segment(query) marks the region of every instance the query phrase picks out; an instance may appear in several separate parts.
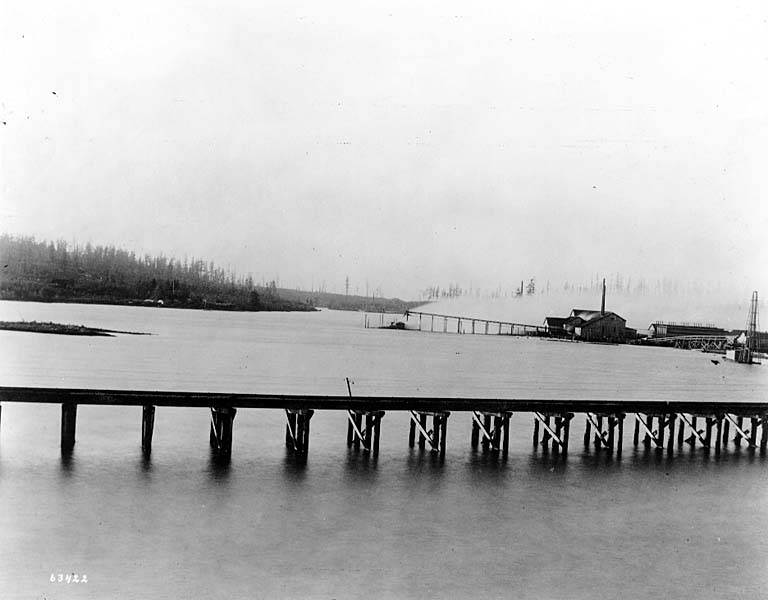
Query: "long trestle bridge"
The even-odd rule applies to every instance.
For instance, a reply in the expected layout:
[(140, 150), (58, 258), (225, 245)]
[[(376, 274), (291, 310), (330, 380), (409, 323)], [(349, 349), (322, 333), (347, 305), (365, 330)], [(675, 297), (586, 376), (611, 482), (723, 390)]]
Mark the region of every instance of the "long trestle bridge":
[(529, 336), (544, 335), (547, 329), (543, 326), (511, 322), (442, 314), (410, 310), (406, 310), (403, 316), (408, 322), (413, 317), (415, 326), (421, 331), (448, 333), (494, 335)]
[(685, 444), (700, 445), (717, 453), (732, 440), (734, 444), (765, 454), (768, 443), (768, 402), (715, 402), (636, 400), (619, 401), (419, 397), (334, 396), (77, 389), (20, 387), (0, 387), (0, 402), (53, 403), (61, 405), (61, 451), (70, 453), (74, 447), (78, 405), (142, 406), (141, 445), (146, 456), (151, 452), (156, 407), (196, 407), (210, 410), (209, 440), (214, 455), (227, 460), (231, 455), (234, 419), (238, 410), (251, 408), (284, 410), (286, 415), (285, 440), (287, 449), (305, 459), (309, 450), (311, 418), (317, 410), (341, 411), (346, 417), (346, 446), (374, 455), (378, 453), (382, 420), (387, 411), (406, 411), (410, 418), (408, 441), (410, 447), (428, 448), (442, 456), (446, 452), (448, 418), (452, 412), (466, 412), (472, 415), (470, 446), (504, 455), (508, 453), (512, 415), (532, 417), (534, 446), (562, 456), (567, 456), (573, 419), (577, 413), (584, 416), (584, 442), (618, 454), (622, 451), (625, 421), (634, 427), (633, 444), (666, 451), (670, 454)]

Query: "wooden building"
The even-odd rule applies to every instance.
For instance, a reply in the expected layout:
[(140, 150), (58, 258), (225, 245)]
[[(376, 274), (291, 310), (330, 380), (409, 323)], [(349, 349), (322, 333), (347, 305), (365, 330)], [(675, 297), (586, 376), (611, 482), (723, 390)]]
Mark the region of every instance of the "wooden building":
[(648, 329), (649, 337), (654, 338), (691, 336), (721, 336), (728, 335), (727, 331), (712, 325), (708, 325), (693, 323), (686, 323), (664, 322), (659, 321), (651, 324)]

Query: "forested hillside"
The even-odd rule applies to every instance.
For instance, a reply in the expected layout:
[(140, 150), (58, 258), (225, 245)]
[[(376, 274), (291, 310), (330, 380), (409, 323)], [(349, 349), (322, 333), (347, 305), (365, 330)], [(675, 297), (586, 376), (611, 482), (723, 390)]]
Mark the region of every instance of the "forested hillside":
[(213, 264), (197, 259), (179, 261), (173, 258), (146, 256), (140, 257), (133, 252), (109, 246), (72, 246), (63, 241), (51, 242), (37, 241), (32, 237), (18, 237), (2, 234), (0, 238), (0, 299), (33, 301), (120, 304), (147, 304), (177, 307), (229, 310), (315, 310), (306, 303), (298, 300), (281, 298), (275, 285), (257, 286), (250, 276), (240, 277)]

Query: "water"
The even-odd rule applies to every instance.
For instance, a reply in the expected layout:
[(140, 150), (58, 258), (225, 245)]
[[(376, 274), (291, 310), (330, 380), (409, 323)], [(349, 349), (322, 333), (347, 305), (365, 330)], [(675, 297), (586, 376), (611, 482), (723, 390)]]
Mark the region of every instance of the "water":
[[(570, 454), (566, 464), (532, 451), (530, 416), (513, 415), (510, 456), (503, 462), (469, 448), (470, 416), (454, 412), (449, 421), (446, 459), (407, 448), (407, 419), (402, 413), (388, 413), (383, 421), (380, 456), (374, 461), (345, 448), (346, 426), (343, 413), (318, 411), (312, 421), (310, 457), (303, 467), (285, 453), (281, 411), (241, 410), (236, 414), (232, 463), (226, 468), (210, 460), (207, 413), (202, 409), (157, 408), (153, 454), (148, 461), (140, 455), (140, 407), (80, 406), (74, 456), (64, 460), (59, 453), (59, 406), (4, 404), (2, 408), (0, 450), (0, 598), (250, 598), (463, 597), (514, 598), (759, 597), (768, 586), (768, 512), (765, 458), (731, 446), (718, 458), (688, 448), (672, 456), (632, 448), (629, 430), (621, 460), (581, 446), (582, 416), (574, 421)], [(253, 314), (0, 302), (0, 318), (50, 320), (156, 333), (148, 337), (81, 338), (0, 331), (0, 383), (14, 385), (312, 393), (345, 393), (344, 376), (352, 377), (358, 394), (473, 395), (516, 397), (569, 397), (763, 400), (767, 397), (766, 368), (710, 362), (710, 356), (695, 352), (362, 329), (360, 316), (352, 313)], [(86, 573), (88, 584), (50, 583), (51, 573)]]

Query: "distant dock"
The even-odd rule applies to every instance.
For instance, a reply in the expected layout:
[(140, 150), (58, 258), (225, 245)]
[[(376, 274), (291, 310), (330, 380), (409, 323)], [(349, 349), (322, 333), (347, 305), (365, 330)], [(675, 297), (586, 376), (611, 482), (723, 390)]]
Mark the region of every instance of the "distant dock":
[(387, 411), (404, 411), (410, 415), (408, 442), (410, 447), (428, 448), (442, 456), (446, 451), (448, 418), (452, 412), (466, 412), (472, 415), (470, 446), (506, 456), (510, 437), (509, 420), (516, 414), (532, 418), (534, 447), (564, 457), (568, 454), (572, 421), (577, 413), (584, 416), (584, 443), (618, 454), (622, 452), (625, 419), (634, 427), (633, 444), (671, 453), (685, 444), (702, 446), (717, 453), (730, 442), (764, 454), (768, 443), (768, 402), (706, 402), (645, 400), (641, 401), (561, 400), (481, 398), (290, 395), (226, 393), (12, 387), (0, 387), (0, 402), (61, 404), (61, 451), (68, 454), (74, 448), (78, 405), (142, 406), (141, 445), (146, 456), (151, 452), (156, 407), (195, 407), (210, 410), (209, 440), (215, 456), (227, 459), (231, 456), (234, 419), (238, 410), (251, 408), (284, 410), (286, 415), (285, 440), (287, 448), (301, 458), (306, 458), (309, 448), (311, 418), (317, 410), (341, 411), (346, 415), (346, 445), (373, 455), (378, 453), (382, 421)]
[[(533, 336), (546, 335), (546, 328), (541, 326), (503, 321), (452, 315), (410, 310), (406, 310), (402, 316), (406, 323), (413, 317), (417, 331), (482, 335)], [(379, 313), (379, 318), (369, 318), (367, 314), (364, 323), (365, 328), (378, 327), (398, 328), (385, 322), (384, 313)], [(378, 325), (373, 324), (378, 320)]]

